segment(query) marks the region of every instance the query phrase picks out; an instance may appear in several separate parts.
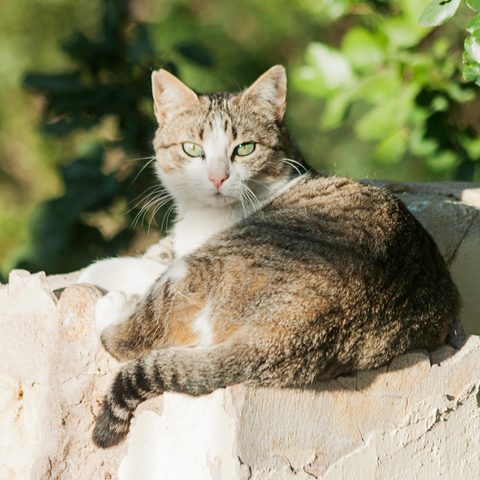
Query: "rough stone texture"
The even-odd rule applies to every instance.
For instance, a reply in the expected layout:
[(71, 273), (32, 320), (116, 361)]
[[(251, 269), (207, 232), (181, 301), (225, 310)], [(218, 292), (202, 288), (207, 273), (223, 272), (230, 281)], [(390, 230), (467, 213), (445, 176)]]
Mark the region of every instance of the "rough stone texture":
[[(62, 299), (58, 301), (43, 273), (32, 275), (24, 271), (13, 271), (8, 285), (0, 288), (0, 480), (50, 479), (114, 479), (125, 444), (109, 451), (98, 451), (90, 440), (95, 418), (100, 406), (100, 400), (119, 365), (102, 349), (92, 327), (94, 303), (102, 294), (90, 285), (72, 285), (63, 292)], [(66, 287), (56, 278), (53, 283), (54, 288)]]
[[(181, 480), (316, 479), (335, 480), (368, 479), (480, 479), (480, 339), (474, 335), (464, 337), (459, 326), (457, 338), (434, 352), (409, 352), (379, 369), (315, 384), (305, 389), (249, 389), (240, 384), (199, 398), (169, 393), (140, 405), (127, 442), (111, 450), (98, 450), (89, 439), (102, 397), (119, 366), (101, 347), (93, 328), (93, 305), (102, 293), (89, 285), (73, 285), (79, 273), (49, 277), (14, 270), (8, 286), (0, 286), (0, 480), (57, 479)], [(480, 216), (480, 185), (449, 183), (412, 185), (384, 181), (382, 185), (396, 192), (436, 239), (462, 294), (464, 305), (461, 318), (467, 334), (480, 334)]]
[(164, 408), (161, 414), (152, 412), (149, 406), (138, 414), (129, 441), (129, 450), (120, 467), (119, 478), (144, 480), (157, 479), (308, 479), (321, 478), (326, 480), (423, 479), (438, 478), (472, 480), (480, 477), (480, 410), (478, 404), (480, 381), (480, 339), (470, 335), (460, 350), (447, 345), (429, 355), (425, 352), (413, 352), (394, 359), (390, 365), (375, 370), (316, 384), (307, 389), (250, 389), (240, 385), (219, 390), (208, 396), (197, 399), (173, 393), (164, 393)]

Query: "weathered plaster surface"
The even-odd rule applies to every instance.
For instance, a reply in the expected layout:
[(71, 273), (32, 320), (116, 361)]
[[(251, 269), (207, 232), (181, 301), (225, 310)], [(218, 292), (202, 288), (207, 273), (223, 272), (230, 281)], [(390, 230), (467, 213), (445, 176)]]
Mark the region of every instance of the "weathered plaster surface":
[[(101, 347), (93, 329), (93, 305), (102, 293), (88, 285), (73, 285), (76, 274), (51, 277), (19, 271), (12, 272), (8, 286), (0, 286), (0, 480), (59, 479), (181, 480), (348, 479), (480, 479), (480, 339), (476, 336), (460, 337), (435, 352), (409, 352), (376, 371), (362, 372), (313, 385), (305, 389), (249, 389), (240, 384), (199, 398), (170, 393), (141, 405), (137, 412), (130, 435), (123, 445), (106, 451), (95, 448), (90, 437), (103, 395), (119, 366)], [(388, 182), (384, 185), (396, 192), (436, 239), (462, 294), (464, 305), (461, 317), (467, 333), (480, 335), (480, 216), (480, 186), (468, 184), (403, 184)]]
[(172, 393), (164, 394), (164, 409), (156, 414), (148, 408), (138, 414), (129, 442), (129, 451), (119, 469), (119, 479), (256, 479), (308, 479), (321, 478), (326, 480), (375, 479), (478, 479), (480, 475), (480, 338), (470, 335), (460, 350), (447, 345), (429, 355), (425, 352), (413, 352), (394, 359), (390, 365), (374, 370), (315, 384), (307, 389), (250, 389), (240, 385), (218, 390), (211, 395), (197, 399)]
[(8, 286), (0, 287), (0, 480), (55, 479), (102, 479), (114, 478), (124, 446), (105, 452), (96, 449), (90, 439), (95, 418), (103, 394), (119, 365), (100, 346), (92, 328), (93, 306), (100, 293), (89, 285), (71, 285), (63, 294), (59, 303), (43, 273), (32, 275), (23, 271), (13, 271)]

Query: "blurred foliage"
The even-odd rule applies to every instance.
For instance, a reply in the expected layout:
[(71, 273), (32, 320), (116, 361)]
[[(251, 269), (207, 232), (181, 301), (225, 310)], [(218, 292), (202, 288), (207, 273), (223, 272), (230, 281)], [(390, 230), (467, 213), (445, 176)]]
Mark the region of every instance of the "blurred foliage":
[[(99, 257), (115, 255), (130, 243), (134, 232), (128, 226), (139, 211), (135, 205), (123, 214), (129, 219), (128, 225), (109, 235), (104, 235), (100, 226), (92, 221), (92, 214), (115, 208), (120, 199), (128, 204), (154, 186), (154, 179), (138, 162), (124, 170), (105, 171), (108, 151), (123, 150), (125, 154), (144, 157), (151, 155), (150, 145), (155, 131), (155, 123), (143, 106), (151, 97), (150, 75), (154, 66), (160, 63), (160, 59), (156, 57), (145, 26), (131, 18), (128, 0), (105, 0), (102, 28), (95, 41), (77, 31), (63, 44), (63, 48), (75, 62), (76, 68), (73, 72), (57, 74), (29, 73), (24, 80), (25, 87), (45, 95), (41, 132), (46, 135), (65, 136), (79, 129), (89, 130), (109, 117), (114, 119), (118, 138), (108, 140), (104, 138), (89, 145), (88, 151), (60, 168), (65, 190), (64, 195), (42, 205), (33, 227), (34, 244), (29, 256), (20, 263), (19, 267), (32, 271), (44, 270), (55, 273), (77, 270)], [(174, 65), (167, 63), (165, 67), (175, 73)], [(188, 53), (195, 60), (194, 49)]]
[[(476, 13), (470, 20), (466, 26), (466, 30), (471, 34), (465, 41), (464, 47), (463, 60), (465, 65), (464, 72), (464, 78), (468, 81), (473, 81), (480, 86), (480, 12), (480, 1), (476, 0), (466, 0), (466, 4)], [(425, 9), (419, 19), (419, 24), (424, 27), (430, 27), (442, 25), (453, 17), (460, 6), (461, 0), (433, 0)]]
[[(474, 83), (480, 75), (477, 53), (478, 13), (478, 0), (439, 0), (308, 0), (246, 0), (242, 2), (207, 0), (22, 0), (8, 3), (7, 13), (0, 21), (1, 76), (4, 86), (0, 118), (0, 206), (0, 266), (3, 273), (15, 266), (52, 274), (78, 269), (102, 256), (141, 252), (159, 236), (146, 238), (148, 226), (133, 220), (151, 200), (157, 182), (148, 164), (155, 125), (152, 106), (150, 81), (151, 69), (167, 68), (197, 91), (235, 91), (251, 83), (269, 67), (280, 62), (287, 67), (289, 79), (289, 104), (286, 121), (309, 162), (318, 170), (360, 178), (393, 178), (403, 181), (480, 180), (480, 124), (479, 89)], [(161, 211), (147, 214), (146, 223), (154, 222), (165, 232), (167, 204)], [(32, 119), (41, 117), (40, 136), (35, 135)], [(27, 95), (19, 89), (23, 75), (23, 85), (34, 95)], [(434, 29), (420, 27), (447, 22)]]
[[(462, 32), (457, 28), (434, 31), (418, 26), (417, 21), (426, 26), (445, 23), (457, 10), (461, 0), (435, 1), (425, 7), (425, 1), (400, 0), (381, 3), (381, 8), (372, 1), (347, 29), (336, 47), (314, 41), (306, 48), (305, 65), (295, 68), (292, 77), (294, 87), (312, 97), (325, 99), (326, 103), (320, 118), (320, 128), (325, 131), (336, 129), (350, 122), (354, 135), (360, 140), (374, 145), (372, 160), (380, 165), (400, 164), (409, 155), (421, 160), (433, 178), (450, 174), (456, 180), (473, 180), (480, 151), (478, 115), (474, 116), (462, 105), (478, 103), (479, 89), (461, 79), (462, 65)], [(480, 66), (467, 61), (466, 80), (475, 80), (472, 70), (480, 70)], [(351, 17), (347, 9), (341, 14)]]

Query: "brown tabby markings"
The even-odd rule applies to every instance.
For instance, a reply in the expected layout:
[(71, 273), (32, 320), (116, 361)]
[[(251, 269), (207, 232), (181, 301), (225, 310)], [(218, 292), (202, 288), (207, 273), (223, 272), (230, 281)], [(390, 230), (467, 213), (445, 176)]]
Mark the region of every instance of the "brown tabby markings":
[[(434, 349), (443, 341), (459, 312), (460, 298), (445, 263), (431, 237), (398, 199), (388, 191), (343, 178), (306, 175), (238, 223), (207, 240), (201, 247), (174, 262), (132, 314), (103, 331), (102, 341), (106, 349), (119, 360), (135, 360), (123, 368), (107, 394), (94, 431), (94, 443), (105, 448), (122, 441), (128, 433), (130, 420), (137, 405), (147, 399), (167, 391), (199, 395), (240, 382), (253, 386), (283, 387), (293, 385), (300, 386), (358, 370), (376, 368), (409, 349), (419, 348)], [(156, 151), (173, 140), (195, 142), (200, 118), (203, 135), (211, 134), (220, 118), (222, 128), (234, 128), (264, 145), (264, 154), (242, 159), (257, 174), (274, 175), (286, 167), (276, 152), (294, 151), (279, 120), (282, 104), (273, 107), (238, 94), (226, 94), (197, 97), (187, 89), (184, 94), (191, 99), (190, 108), (160, 127), (155, 140)], [(179, 159), (172, 150), (170, 154), (159, 158), (162, 168), (181, 171), (184, 159)], [(282, 88), (280, 67), (262, 77), (278, 80), (277, 88)], [(157, 119), (167, 114), (159, 103), (156, 107)]]
[[(122, 391), (114, 386), (106, 398), (105, 408), (97, 424), (95, 441), (102, 446), (118, 441), (126, 434), (132, 410), (128, 416), (119, 406), (135, 404), (169, 389), (198, 396), (232, 383), (281, 387), (291, 385), (305, 385), (316, 379), (326, 379), (352, 371), (377, 367), (409, 349), (416, 348), (434, 349), (445, 338), (459, 310), (459, 298), (446, 266), (431, 238), (400, 201), (386, 191), (341, 178), (312, 178), (306, 177), (257, 212), (186, 257), (187, 273), (175, 281), (160, 281), (149, 296), (124, 324), (107, 328), (102, 336), (105, 347), (119, 360), (139, 360), (125, 367), (119, 375)], [(214, 339), (208, 348), (190, 348), (200, 341), (193, 333), (195, 321), (206, 307), (209, 311)], [(148, 389), (135, 387), (139, 382), (148, 382)], [(123, 414), (112, 413), (114, 406)]]

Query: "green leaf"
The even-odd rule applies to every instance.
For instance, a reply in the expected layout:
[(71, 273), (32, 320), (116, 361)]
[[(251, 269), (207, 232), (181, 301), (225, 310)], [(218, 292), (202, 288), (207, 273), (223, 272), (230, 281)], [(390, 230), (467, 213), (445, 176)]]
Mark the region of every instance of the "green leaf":
[(476, 62), (480, 62), (480, 31), (477, 31), (472, 35), (467, 38), (464, 45), (466, 51), (470, 57), (472, 59)]
[(469, 102), (474, 100), (476, 96), (475, 91), (470, 88), (463, 88), (465, 87), (464, 83), (463, 85), (455, 82), (450, 82), (446, 85), (445, 90), (448, 94), (450, 98), (459, 103), (464, 103)]
[(429, 30), (421, 27), (415, 23), (413, 24), (407, 20), (399, 16), (394, 16), (382, 22), (379, 27), (388, 39), (389, 47), (395, 49), (402, 49), (412, 47), (418, 44), (419, 41), (424, 37), (429, 34)]
[(366, 29), (361, 27), (357, 27), (350, 30), (343, 38), (341, 50), (348, 58), (354, 67), (361, 70), (368, 69), (372, 69), (383, 61), (385, 53), (381, 44), (378, 38)]
[(321, 118), (320, 126), (324, 130), (331, 130), (340, 126), (345, 116), (347, 110), (352, 100), (352, 92), (345, 92), (336, 95), (327, 102), (325, 109)]
[(480, 159), (480, 138), (469, 137), (468, 135), (464, 134), (458, 136), (459, 141), (462, 146), (466, 151), (470, 159), (471, 160), (475, 161)]
[(323, 79), (326, 88), (333, 91), (350, 83), (354, 78), (351, 65), (348, 59), (339, 51), (318, 42), (312, 42), (307, 48), (306, 57), (307, 63), (316, 69)]
[(441, 95), (437, 95), (432, 101), (430, 107), (432, 112), (444, 111), (448, 110), (449, 106), (449, 102), (448, 101), (445, 97)]
[(408, 18), (408, 20), (416, 25), (418, 19), (424, 10), (431, 0), (395, 0), (398, 2), (403, 15)]
[(480, 29), (480, 13), (478, 14), (477, 14), (473, 17), (471, 19), (468, 23), (466, 27), (466, 30), (470, 33), (474, 33), (475, 30)]
[(365, 100), (376, 105), (384, 104), (395, 98), (399, 94), (401, 82), (401, 76), (397, 68), (380, 73), (376, 73), (370, 76), (363, 78), (359, 84), (355, 97), (356, 99)]
[(330, 96), (332, 90), (326, 85), (324, 78), (314, 67), (308, 66), (302, 66), (292, 70), (289, 79), (292, 86), (297, 90), (307, 95), (317, 98), (326, 98)]
[(410, 140), (409, 148), (411, 153), (416, 156), (422, 157), (429, 156), (434, 154), (438, 147), (438, 141), (432, 138), (425, 138), (425, 128), (420, 127), (412, 130), (409, 140)]
[(480, 64), (475, 62), (467, 67), (464, 72), (464, 76), (465, 80), (469, 82), (473, 82), (477, 81), (480, 77)]
[(457, 162), (457, 156), (453, 151), (449, 150), (445, 150), (441, 152), (431, 156), (426, 159), (426, 165), (429, 169), (435, 173), (441, 173), (446, 172), (450, 170), (454, 167)]
[(460, 0), (434, 0), (425, 8), (418, 21), (419, 25), (423, 27), (430, 27), (442, 25), (454, 16), (460, 4)]
[(377, 163), (385, 165), (397, 164), (402, 158), (407, 148), (407, 140), (404, 135), (396, 131), (395, 133), (381, 141), (376, 147), (374, 153), (373, 160)]
[(432, 48), (435, 58), (440, 59), (446, 58), (448, 54), (449, 50), (451, 46), (451, 43), (448, 38), (444, 37), (440, 37), (433, 43)]
[(467, 5), (473, 10), (478, 12), (479, 10), (480, 12), (480, 0), (467, 0)]
[(324, 0), (320, 1), (316, 0), (304, 0), (301, 7), (305, 8), (308, 13), (319, 19), (320, 22), (330, 21), (335, 20), (345, 14), (350, 7), (357, 0)]
[(360, 139), (367, 141), (382, 139), (392, 134), (401, 127), (405, 125), (414, 105), (413, 101), (418, 89), (417, 85), (412, 85), (399, 96), (390, 102), (375, 108), (362, 118), (355, 126), (355, 132)]

